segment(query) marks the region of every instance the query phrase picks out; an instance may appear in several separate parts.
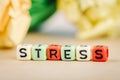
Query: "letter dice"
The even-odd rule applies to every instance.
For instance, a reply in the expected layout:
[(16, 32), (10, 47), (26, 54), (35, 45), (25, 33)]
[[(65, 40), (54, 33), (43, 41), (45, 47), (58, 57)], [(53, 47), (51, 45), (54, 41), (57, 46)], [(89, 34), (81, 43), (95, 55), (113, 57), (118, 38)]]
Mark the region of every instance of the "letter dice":
[(31, 51), (32, 45), (30, 44), (26, 44), (22, 45), (19, 45), (17, 48), (17, 59), (20, 60), (30, 60), (31, 58)]
[(49, 45), (47, 49), (47, 59), (50, 60), (60, 60), (61, 58), (61, 45)]
[(91, 47), (86, 45), (80, 45), (76, 47), (76, 60), (81, 61), (89, 61), (91, 58)]
[(97, 45), (98, 46), (94, 46), (92, 50), (92, 60), (98, 62), (103, 62), (107, 61), (108, 57), (108, 47), (107, 46)]
[(75, 46), (69, 45), (64, 45), (63, 47), (62, 45), (61, 52), (61, 56), (62, 60), (75, 60)]
[(46, 60), (47, 59), (46, 54), (46, 50), (48, 45), (42, 44), (38, 44), (37, 46), (37, 44), (33, 46), (32, 49), (32, 59), (35, 60)]

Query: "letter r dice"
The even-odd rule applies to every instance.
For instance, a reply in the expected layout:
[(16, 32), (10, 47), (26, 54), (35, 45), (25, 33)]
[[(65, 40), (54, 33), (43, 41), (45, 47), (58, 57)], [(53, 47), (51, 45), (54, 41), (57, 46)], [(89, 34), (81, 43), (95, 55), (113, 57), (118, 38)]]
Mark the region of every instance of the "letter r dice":
[(50, 60), (60, 60), (61, 58), (61, 50), (60, 52), (61, 48), (61, 45), (49, 45), (47, 49), (47, 59)]

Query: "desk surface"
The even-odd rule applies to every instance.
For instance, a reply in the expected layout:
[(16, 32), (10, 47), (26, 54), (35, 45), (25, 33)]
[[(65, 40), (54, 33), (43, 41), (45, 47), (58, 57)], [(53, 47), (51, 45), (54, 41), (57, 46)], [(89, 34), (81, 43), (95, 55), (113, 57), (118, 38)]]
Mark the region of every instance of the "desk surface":
[(54, 44), (72, 44), (76, 45), (81, 44), (91, 45), (101, 44), (108, 45), (109, 47), (109, 60), (106, 62), (87, 62), (69, 61), (18, 61), (16, 58), (16, 49), (0, 50), (0, 80), (58, 80), (80, 80), (120, 80), (120, 38), (116, 39), (100, 39), (85, 41), (81, 41), (74, 38), (66, 37), (51, 36), (43, 35), (36, 34), (36, 33), (33, 34), (29, 33), (23, 42), (24, 43), (29, 43), (36, 44), (40, 43), (49, 44), (53, 43)]

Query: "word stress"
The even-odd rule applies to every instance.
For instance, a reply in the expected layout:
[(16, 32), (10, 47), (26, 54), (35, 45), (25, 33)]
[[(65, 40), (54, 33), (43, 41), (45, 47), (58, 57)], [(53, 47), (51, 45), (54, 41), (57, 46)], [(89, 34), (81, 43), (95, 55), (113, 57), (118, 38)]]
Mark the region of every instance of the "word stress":
[(22, 45), (18, 45), (17, 48), (17, 59), (20, 60), (34, 60), (38, 61), (43, 60), (56, 60), (71, 61), (89, 61), (102, 62), (106, 62), (108, 59), (108, 47), (103, 45), (96, 45), (92, 47), (87, 45), (80, 45), (76, 46), (72, 45), (54, 45), (38, 44), (33, 45), (29, 44), (24, 44)]

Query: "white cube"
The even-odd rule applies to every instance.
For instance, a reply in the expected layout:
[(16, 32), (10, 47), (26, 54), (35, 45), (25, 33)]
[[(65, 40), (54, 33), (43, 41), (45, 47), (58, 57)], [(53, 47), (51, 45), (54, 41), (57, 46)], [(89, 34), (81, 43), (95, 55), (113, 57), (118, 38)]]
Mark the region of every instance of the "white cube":
[(23, 45), (18, 45), (17, 48), (17, 59), (20, 60), (31, 60), (31, 51), (32, 45), (30, 44), (25, 44)]
[(78, 45), (76, 48), (76, 60), (81, 61), (87, 61), (91, 60), (91, 47), (87, 45)]

